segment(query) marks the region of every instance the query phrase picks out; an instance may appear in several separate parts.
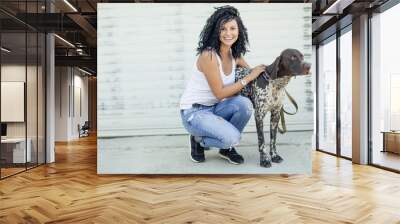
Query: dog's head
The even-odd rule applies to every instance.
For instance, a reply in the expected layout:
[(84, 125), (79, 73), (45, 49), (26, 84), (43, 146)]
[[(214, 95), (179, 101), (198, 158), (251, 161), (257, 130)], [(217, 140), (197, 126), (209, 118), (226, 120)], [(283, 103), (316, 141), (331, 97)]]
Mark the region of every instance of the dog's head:
[(304, 62), (303, 54), (299, 51), (295, 49), (287, 49), (282, 51), (281, 55), (275, 59), (275, 61), (271, 65), (267, 67), (267, 71), (272, 79), (280, 78), (286, 76), (293, 76), (306, 75), (310, 74), (311, 63)]

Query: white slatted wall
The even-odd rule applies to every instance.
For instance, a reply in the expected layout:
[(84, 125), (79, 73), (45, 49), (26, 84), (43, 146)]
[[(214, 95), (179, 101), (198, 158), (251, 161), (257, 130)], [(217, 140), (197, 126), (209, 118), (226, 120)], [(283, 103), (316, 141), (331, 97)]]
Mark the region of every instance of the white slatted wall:
[[(190, 76), (193, 64), (196, 58), (196, 49), (199, 35), (207, 19), (214, 11), (213, 7), (222, 4), (152, 4), (98, 4), (98, 136), (103, 137), (185, 133), (179, 115), (179, 99)], [(271, 64), (284, 48), (296, 48), (303, 52), (307, 61), (311, 62), (311, 4), (279, 4), (247, 3), (245, 4), (232, 4), (240, 11), (243, 22), (248, 29), (250, 44), (250, 52), (244, 56), (251, 67), (260, 64)], [(286, 117), (289, 130), (313, 130), (313, 105), (311, 77), (302, 77), (291, 80), (288, 89), (298, 102), (300, 111), (296, 116)], [(253, 118), (245, 131), (255, 131)]]

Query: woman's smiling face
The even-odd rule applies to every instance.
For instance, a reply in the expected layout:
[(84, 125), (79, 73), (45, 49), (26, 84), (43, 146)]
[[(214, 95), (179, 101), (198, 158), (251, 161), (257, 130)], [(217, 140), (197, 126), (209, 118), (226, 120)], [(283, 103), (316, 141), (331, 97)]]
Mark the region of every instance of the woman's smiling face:
[(224, 24), (220, 30), (219, 41), (220, 39), (221, 45), (224, 45), (230, 47), (237, 41), (239, 33), (239, 30), (238, 25), (235, 19), (232, 19)]

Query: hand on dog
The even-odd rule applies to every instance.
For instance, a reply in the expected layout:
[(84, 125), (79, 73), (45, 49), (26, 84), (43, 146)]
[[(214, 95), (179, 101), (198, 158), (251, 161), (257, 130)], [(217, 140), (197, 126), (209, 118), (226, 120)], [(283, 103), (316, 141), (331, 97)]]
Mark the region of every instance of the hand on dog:
[(259, 65), (255, 67), (251, 70), (251, 73), (247, 76), (250, 77), (251, 80), (248, 81), (253, 81), (255, 79), (262, 73), (265, 71), (266, 67), (266, 66), (262, 64), (260, 65)]

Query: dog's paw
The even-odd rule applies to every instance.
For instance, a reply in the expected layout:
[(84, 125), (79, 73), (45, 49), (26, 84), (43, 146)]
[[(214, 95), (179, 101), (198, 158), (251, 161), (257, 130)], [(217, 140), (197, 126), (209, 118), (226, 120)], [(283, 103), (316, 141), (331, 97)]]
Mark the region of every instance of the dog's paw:
[(275, 163), (281, 163), (283, 160), (283, 158), (277, 154), (275, 156), (274, 154), (271, 158), (271, 161)]
[(267, 160), (262, 160), (261, 162), (260, 160), (260, 165), (261, 167), (270, 168), (272, 166), (271, 161)]
[(271, 158), (266, 154), (262, 153), (261, 155), (260, 153), (260, 166), (263, 167), (268, 168), (272, 166), (271, 162)]

